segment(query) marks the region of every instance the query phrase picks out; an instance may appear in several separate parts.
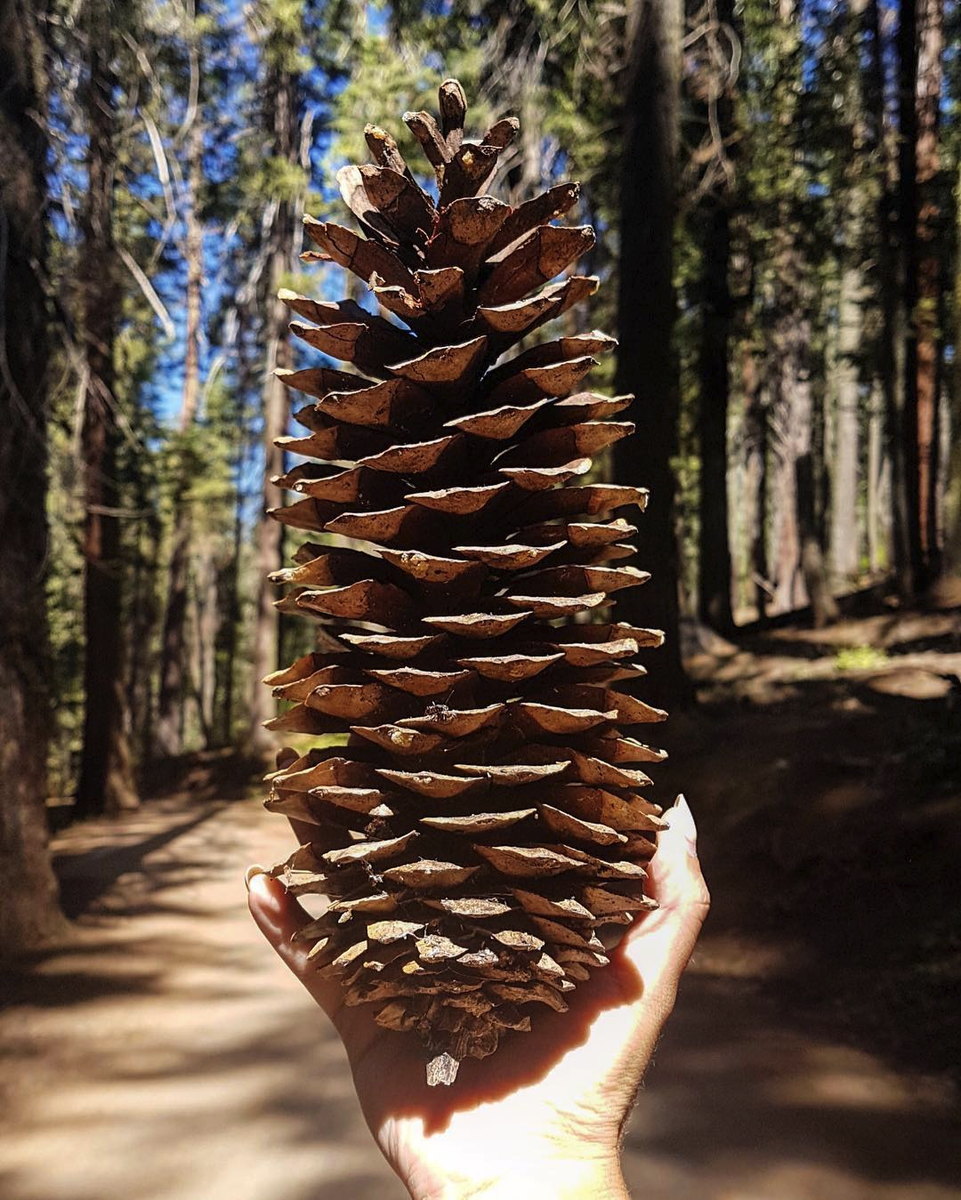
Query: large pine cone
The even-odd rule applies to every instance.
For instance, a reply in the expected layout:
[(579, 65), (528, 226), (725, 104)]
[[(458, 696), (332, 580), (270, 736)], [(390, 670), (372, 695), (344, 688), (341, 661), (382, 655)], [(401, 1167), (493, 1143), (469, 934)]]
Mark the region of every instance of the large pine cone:
[(501, 363), (504, 352), (596, 290), (597, 279), (575, 275), (549, 283), (594, 244), (592, 228), (552, 225), (577, 201), (577, 184), (562, 184), (515, 208), (480, 192), (518, 130), (515, 119), (499, 121), (478, 144), (462, 140), (466, 98), (455, 80), (440, 88), (440, 125), (424, 112), (404, 116), (437, 175), (438, 203), (418, 186), (390, 134), (370, 125), (365, 134), (376, 165), (343, 168), (338, 182), (364, 234), (308, 219), (307, 230), (321, 252), (303, 256), (348, 267), (404, 325), (371, 314), (352, 301), (326, 304), (283, 292), (287, 305), (311, 324), (293, 323), (293, 333), (325, 354), (353, 364), (356, 374), (317, 366), (284, 374), (285, 384), (315, 399), (295, 416), (310, 434), (281, 440), (285, 450), (322, 462), (296, 466), (278, 482), (304, 497), (272, 514), (290, 527), (331, 535), (303, 545), (275, 580), (293, 586), (279, 607), (319, 620), (318, 649), (266, 681), (292, 706), (267, 727), (315, 735), (342, 735), (337, 746), (286, 757), (272, 777), (268, 808), (314, 827), (313, 839), (272, 871), (293, 892), (330, 896), (330, 908), (303, 932), (318, 970), (341, 975), (348, 1005), (371, 1003), (381, 1026), (418, 1033), (433, 1054), (428, 1081), (452, 1083), (460, 1059), (493, 1053), (504, 1030), (527, 1030), (537, 1004), (564, 1011), (564, 994), (607, 961), (597, 927), (626, 922), (648, 907), (642, 884), (662, 811), (636, 792), (651, 781), (635, 766), (664, 756), (622, 731), (667, 715), (614, 688), (644, 672), (631, 662), (639, 647), (658, 645), (662, 634), (610, 620), (611, 593), (645, 582), (645, 573), (626, 565), (635, 528), (614, 511), (645, 506), (642, 488), (576, 483), (591, 467), (591, 455), (634, 431), (616, 419), (632, 398), (573, 391), (614, 340), (596, 332), (536, 341)]

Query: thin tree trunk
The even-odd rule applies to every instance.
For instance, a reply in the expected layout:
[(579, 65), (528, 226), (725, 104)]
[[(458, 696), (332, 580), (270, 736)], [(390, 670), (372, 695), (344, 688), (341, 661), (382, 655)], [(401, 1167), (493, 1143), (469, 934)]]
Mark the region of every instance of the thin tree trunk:
[(803, 197), (804, 182), (793, 165), (801, 59), (800, 16), (797, 0), (779, 0), (777, 46), (781, 68), (775, 100), (777, 126), (785, 140), (781, 158), (783, 170), (779, 183), (772, 289), (774, 316), (770, 342), (774, 360), (772, 375), (772, 418), (775, 424), (775, 467), (774, 478), (775, 514), (774, 537), (777, 559), (775, 605), (777, 612), (787, 612), (809, 601), (817, 628), (836, 617), (837, 611), (827, 583), (816, 516), (813, 441), (814, 408), (810, 372), (810, 284), (799, 244), (800, 228), (797, 206)]
[(858, 522), (860, 372), (858, 358), (862, 347), (863, 277), (859, 259), (860, 249), (859, 220), (853, 218), (847, 225), (847, 246), (855, 248), (842, 268), (838, 314), (838, 360), (835, 371), (836, 395), (833, 447), (833, 469), (831, 473), (831, 564), (834, 575), (846, 584), (853, 582), (858, 573), (860, 564)]
[(899, 246), (899, 299), (898, 326), (900, 359), (899, 366), (903, 381), (903, 405), (902, 438), (905, 474), (908, 562), (907, 589), (909, 595), (917, 591), (923, 574), (920, 498), (920, 470), (918, 436), (918, 346), (916, 313), (919, 296), (918, 253), (917, 122), (917, 0), (901, 0), (897, 40), (898, 62), (898, 192), (897, 199)]
[(941, 243), (938, 186), (940, 163), (938, 136), (942, 86), (943, 0), (921, 0), (918, 10), (916, 99), (917, 259), (916, 301), (913, 307), (917, 368), (917, 501), (919, 576), (915, 586), (927, 587), (939, 573), (938, 438), (938, 409), (940, 374), (941, 262), (944, 250)]
[(192, 472), (190, 437), (196, 419), (200, 389), (199, 353), (201, 328), (201, 292), (203, 280), (203, 230), (198, 211), (199, 195), (203, 181), (203, 127), (198, 110), (188, 136), (188, 166), (185, 208), (186, 241), (185, 254), (187, 269), (184, 379), (179, 427), (180, 454), (175, 483), (172, 544), (168, 573), (169, 582), (161, 649), (160, 684), (154, 748), (162, 755), (177, 755), (183, 750), (184, 665), (186, 646), (187, 591), (192, 533), (191, 511), (188, 497)]
[(869, 568), (872, 576), (879, 571), (882, 559), (881, 548), (881, 497), (883, 462), (882, 396), (876, 383), (871, 392), (868, 416), (866, 499), (866, 526)]
[(673, 283), (673, 242), (676, 201), (680, 53), (682, 10), (679, 0), (636, 0), (628, 21), (630, 67), (625, 87), (623, 168), (621, 186), (618, 310), (619, 340), (617, 390), (634, 393), (639, 433), (618, 445), (614, 456), (616, 479), (650, 488), (651, 504), (643, 519), (642, 543), (654, 578), (644, 587), (627, 592), (619, 607), (625, 620), (664, 629), (667, 645), (650, 659), (650, 695), (666, 703), (687, 701), (690, 692), (680, 659), (678, 599), (678, 558), (671, 459), (676, 450), (679, 392), (673, 333), (675, 302)]
[(831, 522), (830, 543), (832, 572), (837, 579), (851, 585), (860, 570), (858, 524), (860, 400), (866, 295), (863, 264), (865, 256), (864, 215), (869, 198), (865, 193), (863, 152), (866, 141), (863, 80), (861, 63), (865, 0), (848, 0), (842, 33), (843, 41), (837, 52), (847, 76), (843, 94), (846, 112), (844, 128), (850, 133), (853, 151), (844, 165), (841, 187), (841, 219), (843, 227), (838, 305), (838, 359), (835, 370), (836, 392), (833, 467), (831, 474)]
[(139, 759), (146, 762), (151, 756), (153, 736), (153, 698), (152, 685), (155, 673), (154, 636), (158, 620), (157, 589), (157, 563), (160, 539), (160, 518), (156, 505), (152, 473), (149, 478), (142, 455), (132, 455), (130, 464), (135, 502), (138, 518), (131, 596), (130, 711), (130, 728)]
[[(293, 227), (294, 203), (286, 198), (278, 202), (271, 232), (271, 245), (266, 274), (268, 291), (264, 335), (267, 357), (263, 396), (263, 445), (264, 459), (263, 508), (257, 531), (257, 588), (253, 660), (254, 672), (251, 710), (253, 743), (263, 749), (271, 743), (261, 724), (275, 714), (276, 705), (261, 680), (278, 665), (280, 645), (280, 616), (274, 604), (276, 593), (267, 576), (283, 565), (283, 526), (269, 515), (269, 510), (283, 504), (283, 492), (270, 481), (284, 472), (284, 454), (274, 443), (286, 432), (288, 409), (287, 390), (274, 374), (276, 368), (290, 366), (291, 354), (286, 333), (287, 313), (284, 304), (275, 297), (292, 258), (294, 235)], [(291, 75), (272, 67), (268, 74), (267, 103), (274, 153), (292, 164), (298, 164), (296, 90)]]
[(768, 407), (758, 374), (753, 347), (747, 342), (742, 352), (742, 386), (744, 398), (745, 496), (751, 507), (750, 518), (746, 526), (748, 543), (748, 559), (758, 623), (764, 623), (770, 598), (768, 583), (767, 527), (768, 515), (767, 493), (768, 477)]
[(910, 596), (913, 590), (909, 528), (911, 523), (908, 500), (905, 431), (905, 372), (903, 366), (907, 320), (903, 287), (903, 251), (899, 218), (901, 155), (892, 150), (895, 135), (886, 116), (885, 54), (878, 0), (868, 0), (867, 21), (870, 37), (865, 82), (865, 113), (872, 121), (871, 147), (881, 166), (881, 183), (877, 212), (878, 285), (880, 294), (880, 326), (878, 348), (878, 364), (884, 404), (886, 457), (889, 468), (890, 523), (892, 556), (896, 586), (903, 597)]
[[(732, 180), (721, 178), (704, 203), (706, 222), (702, 248), (702, 305), (699, 354), (698, 434), (700, 459), (698, 563), (698, 608), (701, 621), (723, 633), (733, 629), (732, 592), (732, 570), (729, 525), (727, 429), (730, 394), (730, 346), (733, 306), (730, 285)], [(713, 117), (722, 149), (714, 151), (730, 155), (734, 119), (732, 85), (727, 82), (716, 99)], [(735, 12), (733, 0), (719, 0), (716, 19), (734, 37)]]
[(76, 803), (78, 817), (117, 811), (137, 805), (125, 718), (124, 639), (120, 522), (118, 512), (117, 447), (119, 435), (114, 390), (114, 344), (119, 318), (120, 294), (112, 222), (115, 163), (115, 80), (112, 69), (116, 14), (107, 6), (88, 0), (82, 19), (88, 40), (89, 77), (83, 90), (82, 105), (89, 139), (87, 192), (81, 220), (82, 240), (77, 268), (82, 300), (86, 379), (81, 440), (84, 473), (85, 655), (84, 682), (85, 708), (82, 756)]
[(698, 566), (698, 599), (700, 620), (722, 633), (730, 631), (734, 625), (731, 604), (731, 558), (728, 527), (727, 472), (727, 417), (730, 387), (728, 362), (732, 303), (728, 279), (730, 248), (730, 224), (726, 200), (714, 200), (708, 219), (709, 225), (703, 249), (703, 305), (699, 362), (700, 389), (698, 411), (700, 463)]
[(46, 818), (47, 760), (51, 722), (47, 691), (50, 669), (43, 576), (47, 551), (46, 486), (47, 315), (41, 273), (47, 261), (44, 230), (46, 141), (40, 116), (46, 109), (42, 48), (35, 24), (35, 7), (20, 0), (0, 0), (0, 154), (4, 165), (0, 180), (0, 227), (7, 250), (0, 279), (0, 515), (0, 775), (0, 954), (12, 954), (33, 948), (62, 929), (56, 883), (51, 866)]
[[(950, 459), (947, 468), (948, 483), (946, 488), (945, 507), (944, 570), (961, 576), (961, 352), (961, 255), (957, 255), (955, 264), (954, 297), (954, 344), (955, 348), (952, 397), (952, 407), (949, 415), (952, 435)], [(956, 245), (961, 245), (961, 204), (957, 205)], [(957, 195), (961, 196), (961, 168), (959, 168)]]

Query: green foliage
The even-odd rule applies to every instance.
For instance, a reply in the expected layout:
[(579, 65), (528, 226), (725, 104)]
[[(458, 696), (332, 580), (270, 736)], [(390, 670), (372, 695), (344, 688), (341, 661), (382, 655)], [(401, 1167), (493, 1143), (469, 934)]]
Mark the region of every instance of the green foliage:
[(865, 644), (841, 648), (835, 656), (835, 666), (838, 671), (868, 671), (880, 669), (889, 662), (889, 656), (883, 647)]

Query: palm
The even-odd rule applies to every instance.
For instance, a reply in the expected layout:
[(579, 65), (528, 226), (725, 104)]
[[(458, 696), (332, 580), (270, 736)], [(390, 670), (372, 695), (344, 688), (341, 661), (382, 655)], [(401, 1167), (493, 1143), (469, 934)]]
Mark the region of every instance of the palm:
[(512, 1163), (552, 1162), (573, 1139), (583, 1155), (612, 1148), (654, 1044), (673, 1003), (678, 978), (690, 954), (707, 910), (708, 898), (692, 848), (665, 834), (651, 866), (650, 891), (662, 907), (634, 923), (607, 965), (571, 995), (569, 1012), (560, 1014), (541, 1008), (532, 1017), (532, 1032), (507, 1035), (498, 1052), (484, 1060), (465, 1059), (453, 1087), (428, 1088), (425, 1077), (426, 1053), (416, 1038), (377, 1027), (367, 1006), (345, 1008), (340, 985), (321, 977), (307, 965), (303, 949), (289, 937), (308, 917), (278, 883), (264, 880), (251, 894), (253, 914), (269, 940), (336, 1024), (348, 1054), (361, 1107), (382, 1153), (415, 1194), (427, 1194), (455, 1177), (474, 1183), (499, 1176)]

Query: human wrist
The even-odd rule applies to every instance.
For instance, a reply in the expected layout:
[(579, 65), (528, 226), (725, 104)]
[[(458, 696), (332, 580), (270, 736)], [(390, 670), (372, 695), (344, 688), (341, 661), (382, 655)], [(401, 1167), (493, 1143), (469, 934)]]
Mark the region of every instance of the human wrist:
[(434, 1187), (421, 1188), (407, 1184), (412, 1200), (520, 1200), (607, 1200), (629, 1200), (629, 1193), (624, 1181), (618, 1155), (595, 1156), (590, 1155), (544, 1161), (533, 1157), (504, 1165), (497, 1171), (481, 1178), (459, 1173)]

